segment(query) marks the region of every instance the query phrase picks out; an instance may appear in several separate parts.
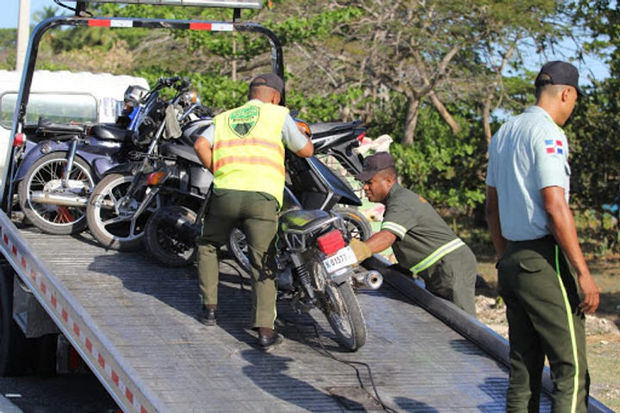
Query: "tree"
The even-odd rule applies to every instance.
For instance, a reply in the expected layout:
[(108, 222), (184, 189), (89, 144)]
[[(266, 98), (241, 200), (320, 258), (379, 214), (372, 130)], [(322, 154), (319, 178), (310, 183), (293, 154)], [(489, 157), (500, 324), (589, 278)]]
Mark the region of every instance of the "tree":
[[(479, 96), (481, 85), (499, 85), (498, 71), (507, 64), (522, 38), (540, 39), (539, 42), (550, 41), (564, 32), (567, 28), (553, 24), (552, 19), (559, 12), (555, 0), (531, 0), (522, 2), (457, 0), (448, 2), (427, 0), (423, 1), (411, 0), (390, 2), (333, 0), (328, 3), (333, 9), (354, 7), (363, 11), (358, 17), (336, 26), (329, 38), (314, 38), (313, 50), (314, 62), (321, 67), (329, 68), (331, 82), (341, 88), (355, 83), (369, 90), (368, 95), (373, 97), (386, 96), (385, 90), (396, 91), (406, 97), (407, 103), (402, 142), (409, 146), (413, 141), (421, 103), (427, 98), (456, 135), (461, 128), (443, 102), (458, 100), (473, 94)], [(508, 49), (499, 65), (488, 66), (490, 53), (499, 50), (498, 46), (506, 43)], [(493, 101), (495, 87), (487, 89), (486, 97)]]

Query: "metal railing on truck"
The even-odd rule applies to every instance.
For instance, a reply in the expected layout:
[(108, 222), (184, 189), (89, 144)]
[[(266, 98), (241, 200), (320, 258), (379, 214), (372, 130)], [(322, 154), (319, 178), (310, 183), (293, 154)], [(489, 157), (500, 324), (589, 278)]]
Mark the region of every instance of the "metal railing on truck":
[[(13, 176), (15, 168), (14, 144), (16, 136), (23, 134), (26, 110), (40, 41), (43, 34), (51, 28), (63, 26), (86, 27), (131, 28), (166, 29), (189, 30), (217, 32), (253, 32), (266, 36), (269, 40), (271, 52), (270, 56), (272, 71), (284, 79), (282, 47), (278, 37), (270, 30), (256, 23), (238, 22), (180, 20), (112, 17), (53, 17), (45, 20), (35, 27), (31, 36), (25, 60), (24, 70), (21, 81), (20, 89), (17, 99), (10, 138), (8, 144), (11, 149), (7, 153), (4, 163), (3, 177), (0, 189), (0, 200), (2, 209), (10, 215), (14, 184), (9, 177)], [(281, 104), (285, 105), (285, 94), (283, 90)]]

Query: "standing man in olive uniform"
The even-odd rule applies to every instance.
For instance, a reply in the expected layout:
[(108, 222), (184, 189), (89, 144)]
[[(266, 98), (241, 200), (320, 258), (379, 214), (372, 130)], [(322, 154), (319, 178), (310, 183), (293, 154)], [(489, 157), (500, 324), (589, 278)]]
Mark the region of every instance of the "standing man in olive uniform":
[(399, 264), (424, 279), (426, 287), (432, 293), (452, 302), (465, 311), (475, 317), (475, 304), (474, 299), (477, 264), (474, 254), (461, 239), (457, 237), (430, 204), (422, 197), (398, 184), (393, 155), (386, 152), (380, 152), (365, 159), (362, 173), (356, 178), (364, 183), (364, 190), (367, 197), (371, 202), (383, 202), (386, 207), (381, 229), (364, 242), (354, 240), (350, 243), (360, 262), (374, 253), (380, 252), (392, 246)]
[(284, 146), (303, 158), (313, 155), (313, 146), (310, 140), (300, 132), (288, 109), (279, 105), (284, 82), (276, 74), (265, 74), (257, 77), (250, 83), (249, 100), (245, 105), (217, 115), (212, 126), (195, 142), (194, 149), (204, 165), (214, 172), (213, 192), (209, 200), (208, 210), (198, 242), (198, 268), (202, 305), (197, 319), (206, 325), (215, 325), (219, 274), (217, 254), (218, 248), (226, 242), (233, 227), (240, 224), (247, 238), (252, 274), (252, 324), (259, 332), (258, 341), (260, 346), (268, 348), (282, 342), (282, 337), (273, 330), (276, 313), (275, 253), (274, 240), (277, 230), (277, 215), (282, 203), (285, 180), (284, 157)]
[[(570, 169), (568, 162), (568, 142), (561, 128), (571, 115), (579, 94), (577, 69), (569, 63), (554, 61), (543, 66), (535, 81), (537, 104), (502, 125), (490, 142), (487, 176), (487, 217), (492, 238), (498, 257), (499, 292), (507, 306), (506, 313), (509, 325), (510, 357), (511, 368), (507, 399), (507, 412), (538, 412), (541, 386), (541, 375), (546, 355), (549, 361), (554, 388), (552, 395), (552, 412), (586, 412), (589, 382), (586, 362), (584, 312), (594, 312), (599, 302), (599, 291), (590, 274), (578, 242), (573, 216), (568, 206)], [(584, 295), (583, 301), (578, 295), (578, 284)], [(576, 271), (576, 279), (570, 266)]]

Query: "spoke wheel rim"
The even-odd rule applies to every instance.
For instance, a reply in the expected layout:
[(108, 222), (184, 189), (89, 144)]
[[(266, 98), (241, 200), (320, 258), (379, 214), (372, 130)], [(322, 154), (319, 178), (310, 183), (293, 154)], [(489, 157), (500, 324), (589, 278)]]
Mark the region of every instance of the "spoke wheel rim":
[[(157, 204), (146, 209), (145, 212), (138, 217), (132, 216), (138, 205), (134, 200), (130, 201), (134, 204), (129, 209), (124, 208), (122, 215), (117, 215), (116, 204), (126, 193), (128, 188), (133, 180), (133, 176), (124, 176), (111, 182), (99, 193), (95, 203), (95, 212), (101, 225), (101, 230), (109, 235), (109, 237), (122, 241), (132, 241), (142, 237), (148, 216), (147, 212), (154, 212), (157, 208)], [(103, 202), (110, 202), (116, 205), (113, 209), (102, 208)]]
[[(27, 202), (28, 206), (38, 218), (49, 224), (62, 227), (75, 225), (86, 218), (86, 207), (73, 207), (39, 203), (31, 201), (31, 195), (33, 191), (43, 191), (45, 184), (53, 180), (61, 180), (66, 163), (66, 159), (51, 159), (40, 165), (30, 177), (27, 183)], [(82, 182), (88, 189), (89, 194), (93, 191), (94, 181), (88, 170), (78, 162), (74, 162), (70, 173), (69, 180)]]

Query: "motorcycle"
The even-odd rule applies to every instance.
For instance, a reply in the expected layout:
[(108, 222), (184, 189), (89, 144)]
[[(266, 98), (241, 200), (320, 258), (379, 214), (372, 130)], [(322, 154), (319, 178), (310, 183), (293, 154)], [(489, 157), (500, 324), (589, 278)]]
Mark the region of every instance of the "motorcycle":
[[(353, 290), (353, 285), (374, 289), (380, 288), (383, 280), (381, 274), (375, 271), (355, 272), (352, 267), (357, 261), (351, 248), (347, 246), (348, 239), (345, 221), (338, 213), (325, 211), (302, 209), (301, 204), (289, 188), (285, 187), (283, 207), (280, 214), (276, 247), (277, 281), (280, 299), (290, 299), (296, 311), (302, 312), (317, 308), (324, 314), (333, 330), (340, 345), (351, 352), (364, 346), (366, 338), (366, 327), (362, 312)], [(187, 207), (180, 205), (171, 205), (158, 211), (150, 217), (145, 232), (145, 239), (148, 252), (165, 265), (185, 265), (195, 253), (195, 239), (200, 230), (199, 222), (205, 211), (207, 203), (202, 201), (197, 214)], [(152, 186), (174, 174), (173, 169), (154, 172), (147, 178)], [(187, 182), (200, 183), (201, 190), (209, 192), (205, 187), (209, 177), (200, 173), (204, 179), (190, 178)], [(238, 251), (242, 256), (247, 259), (243, 251)]]
[[(36, 130), (18, 155), (21, 160), (15, 175), (14, 182), (18, 183), (19, 204), (26, 218), (43, 231), (53, 234), (70, 234), (81, 232), (86, 226), (85, 210), (88, 198), (94, 186), (108, 169), (127, 161), (127, 154), (136, 147), (135, 142), (131, 139), (136, 130), (111, 124), (82, 125), (74, 124), (56, 124), (40, 118)], [(130, 86), (125, 93), (125, 101), (139, 107), (140, 101), (147, 90), (137, 86)]]
[[(147, 177), (147, 185), (153, 193), (157, 193), (168, 200), (169, 206), (164, 206), (151, 215), (145, 227), (145, 245), (147, 250), (154, 259), (165, 266), (178, 267), (187, 265), (193, 262), (196, 250), (194, 240), (199, 228), (192, 228), (202, 214), (208, 197), (208, 190), (213, 178), (211, 172), (204, 168), (193, 150), (193, 136), (197, 134), (189, 127), (184, 133), (186, 145), (166, 143), (161, 146), (161, 152), (177, 160), (174, 165), (153, 173)], [(296, 163), (292, 158), (298, 158), (288, 155), (287, 160), (289, 175), (289, 190), (295, 192), (297, 187), (304, 189), (295, 194), (301, 198), (304, 208), (325, 210), (334, 212), (341, 216), (346, 225), (347, 235), (365, 240), (370, 236), (372, 230), (366, 218), (355, 209), (347, 205), (357, 206), (362, 203), (348, 186), (345, 181), (316, 158)], [(231, 234), (227, 249), (245, 270), (249, 272), (249, 260), (246, 255), (245, 235), (236, 228)], [(325, 153), (337, 144), (342, 147), (351, 146), (358, 142), (350, 129), (339, 127), (331, 140), (334, 145), (317, 143), (320, 152)], [(322, 128), (325, 132), (320, 138), (327, 136), (327, 131), (334, 128)], [(298, 177), (305, 170), (311, 171), (302, 175)], [(347, 125), (337, 123), (331, 125)]]
[[(141, 246), (144, 228), (149, 215), (161, 206), (161, 201), (156, 193), (151, 192), (145, 184), (144, 178), (152, 171), (169, 162), (164, 155), (160, 153), (159, 147), (162, 141), (173, 140), (182, 136), (182, 129), (194, 123), (209, 122), (210, 111), (200, 104), (194, 93), (189, 92), (189, 83), (179, 78), (160, 79), (160, 87), (151, 92), (146, 99), (145, 110), (134, 119), (137, 125), (151, 124), (152, 134), (142, 135), (142, 142), (149, 140), (146, 152), (134, 153), (131, 161), (108, 170), (105, 176), (94, 188), (86, 209), (86, 215), (89, 229), (96, 239), (107, 248), (122, 250), (133, 250)], [(167, 103), (159, 99), (159, 90), (164, 87), (170, 87), (176, 90), (176, 96)]]

